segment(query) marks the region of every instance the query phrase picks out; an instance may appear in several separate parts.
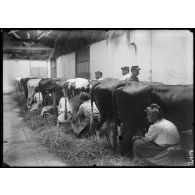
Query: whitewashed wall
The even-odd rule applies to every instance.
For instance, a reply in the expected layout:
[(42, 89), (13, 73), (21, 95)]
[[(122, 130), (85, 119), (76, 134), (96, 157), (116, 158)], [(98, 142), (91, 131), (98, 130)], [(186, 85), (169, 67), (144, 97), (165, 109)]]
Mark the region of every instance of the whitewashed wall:
[(12, 91), (13, 89), (11, 84), (11, 80), (12, 80), (17, 77), (29, 77), (30, 75), (30, 66), (29, 61), (23, 60), (3, 60), (3, 92), (6, 93)]
[(95, 75), (95, 71), (99, 70), (103, 72), (103, 76), (104, 78), (108, 77), (119, 78), (121, 77), (121, 66), (128, 66), (139, 65), (141, 69), (140, 72), (139, 79), (142, 81), (151, 81), (162, 82), (166, 84), (193, 84), (193, 39), (192, 34), (188, 31), (181, 31), (159, 30), (136, 30), (131, 32), (128, 34), (126, 33), (119, 37), (95, 43), (90, 46), (90, 66), (91, 78), (94, 79)]
[(167, 30), (161, 31), (152, 31), (152, 80), (155, 81), (162, 82), (168, 84), (193, 84), (193, 34), (188, 31), (183, 31)]
[(57, 77), (62, 78), (70, 79), (71, 78), (75, 78), (75, 62), (76, 64), (75, 57), (75, 52), (71, 53), (58, 57), (56, 61), (57, 71)]
[(38, 60), (31, 60), (33, 61), (28, 61), (30, 65), (30, 76), (33, 77), (37, 77), (44, 78), (48, 77), (48, 61)]
[[(90, 47), (90, 62), (91, 78), (94, 79), (95, 71), (99, 70), (103, 72), (103, 77), (121, 78), (122, 74), (121, 67), (124, 66), (128, 66), (130, 67), (134, 65), (138, 65), (141, 67), (140, 76), (139, 75), (140, 80), (144, 80), (148, 81), (150, 79), (149, 75), (151, 67), (151, 41), (147, 38), (151, 37), (149, 30), (148, 32), (141, 31), (136, 34), (133, 32), (130, 33), (130, 38), (128, 34), (124, 34), (120, 37), (102, 41), (97, 43), (92, 44)], [(134, 43), (136, 40), (137, 50), (135, 48)]]
[(49, 59), (47, 62), (47, 66), (48, 78), (51, 78), (51, 61)]
[[(24, 77), (35, 76), (39, 76), (37, 75), (31, 75), (31, 67), (35, 68), (34, 69), (34, 70), (39, 67), (42, 67), (44, 70), (44, 66), (47, 69), (48, 61), (41, 61), (19, 60), (3, 60), (3, 92), (5, 93), (9, 92), (13, 90), (11, 83), (11, 81), (17, 77)], [(46, 77), (47, 77), (47, 71), (46, 69), (46, 72), (43, 72), (43, 76)]]

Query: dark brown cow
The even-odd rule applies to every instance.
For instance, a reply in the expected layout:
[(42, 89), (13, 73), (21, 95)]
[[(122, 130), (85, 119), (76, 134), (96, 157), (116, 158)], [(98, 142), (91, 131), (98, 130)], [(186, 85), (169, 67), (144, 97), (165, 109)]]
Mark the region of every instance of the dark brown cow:
[[(101, 128), (105, 131), (103, 133), (105, 134), (108, 141), (111, 146), (115, 146), (114, 141), (115, 133), (114, 135), (111, 127), (110, 127), (114, 122), (115, 117), (114, 116), (114, 105), (112, 95), (114, 90), (119, 87), (124, 86), (128, 82), (124, 81), (120, 81), (119, 79), (108, 78), (94, 84), (91, 91), (91, 101), (96, 103), (96, 105), (100, 113), (101, 118), (99, 124), (97, 128), (99, 131)], [(99, 132), (95, 132), (98, 134), (99, 134)], [(100, 133), (102, 132), (101, 130)]]
[(46, 89), (49, 88), (51, 88), (55, 86), (55, 82), (58, 81), (62, 80), (59, 78), (46, 78), (42, 79), (39, 83), (39, 86), (38, 86), (41, 93), (42, 93), (43, 101), (43, 105), (44, 105), (46, 93)]
[(193, 85), (166, 85), (150, 83), (138, 82), (130, 82), (125, 87), (116, 89), (114, 93), (114, 97), (116, 108), (117, 117), (122, 125), (120, 139), (120, 150), (122, 154), (126, 153), (126, 152), (131, 150), (131, 138), (139, 132), (142, 132), (143, 135), (147, 129), (149, 124), (147, 123), (146, 116), (144, 109), (152, 103), (156, 103), (160, 105), (164, 111), (165, 118), (173, 122), (178, 128), (180, 132), (187, 130), (193, 130)]

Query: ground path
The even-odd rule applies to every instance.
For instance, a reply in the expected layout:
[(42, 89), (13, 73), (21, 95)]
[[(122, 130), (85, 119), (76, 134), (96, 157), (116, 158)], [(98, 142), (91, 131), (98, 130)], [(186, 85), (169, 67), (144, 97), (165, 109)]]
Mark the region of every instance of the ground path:
[(21, 167), (28, 166), (32, 167), (55, 166), (55, 167), (60, 166), (60, 167), (64, 166), (68, 166), (68, 163), (65, 163), (57, 159), (51, 154), (33, 138), (32, 130), (27, 127), (23, 120), (19, 115), (19, 109), (16, 102), (12, 98), (10, 95), (4, 95), (3, 98), (3, 162), (12, 167)]

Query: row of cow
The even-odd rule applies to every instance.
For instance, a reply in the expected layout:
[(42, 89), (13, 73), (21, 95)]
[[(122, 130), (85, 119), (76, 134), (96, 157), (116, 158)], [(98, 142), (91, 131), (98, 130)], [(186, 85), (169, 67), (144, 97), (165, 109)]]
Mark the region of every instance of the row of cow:
[[(25, 97), (28, 98), (27, 103), (28, 108), (32, 103), (34, 93), (37, 86), (43, 97), (43, 101), (46, 94), (46, 89), (51, 86), (53, 90), (53, 103), (55, 108), (63, 94), (62, 91), (63, 88), (67, 97), (71, 108), (72, 116), (75, 117), (80, 105), (79, 96), (80, 92), (90, 92), (92, 106), (94, 101), (100, 113), (100, 120), (96, 130), (96, 135), (99, 137), (103, 131), (109, 142), (115, 149), (118, 148), (122, 154), (124, 154), (132, 149), (131, 141), (133, 136), (139, 134), (143, 135), (148, 129), (149, 125), (146, 119), (146, 114), (143, 110), (152, 103), (158, 103), (163, 109), (165, 118), (173, 122), (177, 126), (180, 133), (189, 131), (193, 132), (193, 85), (165, 85), (161, 83), (149, 82), (144, 82), (122, 81), (117, 79), (109, 78), (94, 82), (91, 82), (86, 79), (80, 78), (70, 79), (68, 80), (56, 78), (21, 78), (20, 84), (24, 90)], [(93, 128), (93, 115), (91, 118), (90, 127)], [(191, 135), (192, 143), (194, 138)]]

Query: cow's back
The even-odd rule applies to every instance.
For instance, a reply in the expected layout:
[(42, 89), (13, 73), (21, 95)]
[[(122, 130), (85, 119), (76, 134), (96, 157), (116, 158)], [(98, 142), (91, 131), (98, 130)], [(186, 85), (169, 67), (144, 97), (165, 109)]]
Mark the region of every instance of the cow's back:
[(120, 147), (122, 152), (127, 151), (130, 146), (131, 139), (133, 135), (135, 135), (141, 131), (143, 135), (148, 129), (149, 125), (146, 119), (146, 112), (144, 112), (145, 108), (152, 103), (156, 103), (161, 106), (164, 112), (165, 118), (173, 122), (177, 126), (180, 131), (185, 129), (192, 128), (193, 118), (193, 86), (173, 86), (164, 85), (160, 83), (146, 82), (129, 82), (125, 87), (119, 88), (115, 90), (114, 95), (115, 102), (117, 115), (119, 119), (123, 125), (123, 130), (122, 134)]
[(114, 108), (112, 96), (113, 91), (118, 87), (125, 85), (125, 82), (118, 79), (107, 78), (109, 79), (104, 79), (101, 83), (97, 85), (94, 89), (93, 95), (95, 100), (94, 100), (99, 111), (101, 116), (101, 120), (102, 118), (104, 122), (106, 120), (109, 118), (112, 118), (114, 115)]
[(163, 85), (165, 86), (161, 86), (155, 87), (155, 88), (153, 92), (153, 101), (161, 105), (162, 109), (163, 109), (165, 118), (173, 122), (177, 127), (179, 131), (193, 130), (193, 101), (193, 85)]

